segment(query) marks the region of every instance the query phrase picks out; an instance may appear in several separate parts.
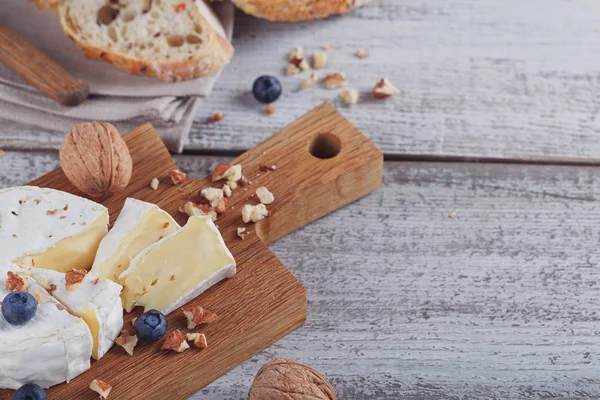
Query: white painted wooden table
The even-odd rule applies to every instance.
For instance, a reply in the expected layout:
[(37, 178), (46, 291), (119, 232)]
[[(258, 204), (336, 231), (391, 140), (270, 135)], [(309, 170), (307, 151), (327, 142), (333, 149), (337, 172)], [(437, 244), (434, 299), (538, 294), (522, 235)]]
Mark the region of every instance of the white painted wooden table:
[[(235, 43), (238, 54), (217, 85), (209, 107), (197, 115), (187, 152), (175, 158), (194, 177), (204, 176), (223, 158), (207, 155), (209, 149), (227, 157), (252, 146), (323, 100), (334, 100), (339, 93), (318, 89), (295, 93), (298, 77), (283, 77), (286, 90), (274, 116), (266, 117), (247, 91), (254, 77), (265, 72), (280, 74), (288, 49), (302, 44), (309, 51), (328, 41), (334, 45), (330, 71), (345, 70), (352, 85), (367, 93), (377, 79), (387, 75), (404, 93), (385, 102), (370, 101), (365, 94), (362, 104), (342, 111), (386, 153), (384, 185), (379, 191), (276, 242), (271, 248), (309, 289), (309, 317), (305, 325), (203, 390), (194, 399), (244, 399), (257, 368), (274, 357), (291, 357), (316, 368), (332, 379), (340, 399), (504, 399), (527, 398), (600, 399), (599, 306), (600, 169), (590, 165), (600, 164), (600, 146), (597, 142), (600, 79), (600, 32), (597, 21), (600, 4), (591, 0), (487, 0), (375, 0), (374, 5), (346, 16), (318, 22), (291, 25), (273, 24), (239, 15)], [(22, 184), (56, 167), (61, 134), (1, 121), (0, 147), (9, 151), (0, 161), (0, 188)], [(351, 55), (359, 46), (371, 49), (371, 57), (361, 61)], [(224, 112), (227, 118), (215, 124), (204, 123), (212, 112)], [(485, 163), (452, 162), (474, 157)]]

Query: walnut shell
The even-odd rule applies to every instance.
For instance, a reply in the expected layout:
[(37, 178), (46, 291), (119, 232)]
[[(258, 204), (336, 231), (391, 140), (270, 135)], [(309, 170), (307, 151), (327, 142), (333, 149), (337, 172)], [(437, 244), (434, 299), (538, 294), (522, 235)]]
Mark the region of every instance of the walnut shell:
[(333, 388), (331, 384), (324, 375), (313, 369), (290, 359), (276, 359), (266, 364), (259, 370), (249, 391), (249, 400), (336, 400), (336, 396)]
[(90, 122), (77, 125), (65, 136), (60, 151), (60, 158), (61, 166), (66, 176), (73, 185), (93, 198), (104, 198), (125, 188), (131, 179), (132, 169), (132, 160), (127, 146), (114, 126), (108, 123), (100, 122)]

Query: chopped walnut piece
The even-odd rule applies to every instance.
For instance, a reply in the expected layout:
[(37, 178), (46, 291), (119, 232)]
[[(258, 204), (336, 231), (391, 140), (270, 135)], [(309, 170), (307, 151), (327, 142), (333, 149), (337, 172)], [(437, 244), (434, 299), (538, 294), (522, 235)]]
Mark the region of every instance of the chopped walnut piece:
[(302, 47), (296, 47), (296, 48), (292, 50), (289, 54), (289, 61), (291, 61), (294, 59), (302, 59), (304, 54), (304, 51)]
[(215, 207), (214, 206), (214, 211), (219, 214), (222, 214), (226, 212), (227, 206), (227, 198), (223, 197)]
[(300, 70), (297, 66), (292, 63), (289, 63), (286, 69), (286, 74), (287, 76), (291, 76), (296, 74), (300, 72)]
[(312, 73), (310, 77), (302, 82), (300, 85), (300, 89), (305, 89), (312, 86), (316, 83), (321, 79), (321, 74), (317, 73)]
[(355, 56), (360, 59), (364, 59), (368, 57), (369, 55), (369, 54), (368, 50), (361, 48), (357, 50), (356, 49)]
[(238, 187), (238, 183), (235, 181), (229, 181), (226, 183), (228, 187), (232, 190), (234, 190)]
[(247, 236), (250, 234), (250, 230), (249, 232), (245, 227), (238, 227), (237, 230), (237, 236), (243, 240)]
[(273, 194), (265, 187), (261, 187), (257, 188), (256, 193), (256, 194), (258, 198), (261, 203), (267, 205), (273, 203), (274, 199), (275, 199)]
[(346, 85), (346, 78), (344, 73), (335, 73), (327, 75), (324, 79), (324, 84), (327, 89), (336, 89)]
[(261, 164), (259, 167), (260, 171), (264, 172), (275, 171), (277, 167), (275, 164), (271, 165), (267, 165)]
[(357, 90), (348, 88), (343, 91), (340, 96), (341, 100), (347, 105), (352, 105), (357, 104), (359, 96), (359, 94)]
[(131, 335), (126, 331), (124, 330), (119, 337), (115, 338), (115, 343), (125, 349), (126, 352), (131, 356), (133, 356), (134, 350), (138, 342), (138, 338), (137, 335)]
[(159, 181), (155, 176), (150, 183), (150, 187), (155, 191), (157, 190), (160, 182)]
[(312, 60), (313, 68), (317, 69), (321, 69), (326, 67), (328, 59), (327, 53), (319, 51), (320, 52), (314, 52), (312, 56)]
[(89, 387), (91, 390), (99, 394), (103, 399), (107, 399), (112, 389), (111, 385), (103, 381), (98, 379), (94, 379), (90, 384)]
[(232, 192), (231, 188), (230, 188), (226, 183), (222, 188), (224, 195), (227, 197), (231, 196)]
[(242, 218), (245, 223), (252, 222), (256, 222), (261, 220), (267, 217), (271, 214), (266, 208), (264, 204), (253, 205), (247, 204), (243, 206), (241, 213), (242, 213)]
[(215, 182), (219, 180), (224, 179), (225, 175), (225, 172), (229, 170), (232, 166), (231, 164), (227, 163), (224, 163), (217, 165), (212, 172), (211, 179), (214, 183)]
[(374, 88), (372, 93), (374, 98), (378, 99), (382, 99), (401, 93), (388, 79), (384, 78), (378, 82)]
[(326, 43), (322, 45), (322, 47), (325, 51), (329, 51), (333, 49), (333, 45), (329, 43)]
[(182, 183), (187, 180), (187, 176), (185, 173), (178, 169), (174, 169), (169, 172), (169, 175), (174, 185), (178, 185)]
[(18, 274), (13, 273), (12, 271), (8, 271), (7, 274), (6, 284), (6, 288), (9, 292), (26, 290), (28, 286), (28, 282), (22, 277)]
[(208, 205), (204, 204), (196, 204), (190, 201), (189, 201), (184, 204), (183, 211), (189, 216), (206, 216), (206, 215), (210, 216), (213, 222), (217, 220), (217, 212)]
[(161, 347), (161, 349), (166, 350), (170, 350), (176, 352), (181, 353), (189, 348), (186, 338), (178, 329), (172, 331), (167, 334), (164, 342)]
[(52, 210), (48, 210), (46, 213), (46, 215), (55, 215), (58, 211), (58, 209), (54, 209)]
[(203, 349), (208, 348), (207, 340), (205, 334), (201, 333), (189, 333), (185, 336), (187, 336), (187, 340), (193, 342), (195, 347)]
[(78, 285), (83, 281), (87, 274), (87, 270), (79, 270), (73, 269), (66, 272), (65, 275), (65, 284), (67, 291), (75, 290)]
[(200, 306), (195, 306), (183, 310), (183, 313), (186, 317), (188, 321), (187, 325), (188, 329), (194, 329), (198, 325), (203, 324), (207, 324), (213, 322), (217, 317), (217, 315), (207, 310)]
[(299, 62), (298, 67), (301, 71), (305, 71), (310, 69), (310, 66), (308, 62), (304, 59), (303, 59)]
[(219, 205), (222, 199), (224, 198), (224, 194), (222, 189), (209, 187), (205, 188), (200, 191), (201, 196), (208, 200), (212, 207), (215, 208)]
[(271, 104), (267, 104), (265, 107), (265, 112), (267, 115), (271, 115), (275, 113), (275, 109)]
[(226, 164), (220, 164), (213, 170), (211, 180), (215, 182), (222, 179), (226, 179), (230, 181), (236, 181), (240, 179), (242, 175), (242, 166), (239, 164), (233, 165), (225, 163)]
[(222, 113), (215, 113), (211, 115), (209, 119), (210, 122), (216, 122), (221, 120), (224, 118), (224, 114)]

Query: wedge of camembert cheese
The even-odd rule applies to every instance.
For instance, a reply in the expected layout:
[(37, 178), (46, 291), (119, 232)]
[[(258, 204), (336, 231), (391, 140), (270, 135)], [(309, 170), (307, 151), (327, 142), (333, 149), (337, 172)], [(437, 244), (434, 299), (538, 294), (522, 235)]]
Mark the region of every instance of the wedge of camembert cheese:
[(67, 308), (70, 313), (83, 319), (90, 329), (94, 343), (92, 357), (98, 360), (111, 348), (115, 340), (119, 335), (123, 326), (123, 309), (120, 296), (122, 287), (111, 280), (95, 278), (87, 274), (85, 270), (73, 270), (63, 273), (45, 269), (29, 268), (27, 270), (35, 280)]
[(99, 243), (107, 233), (108, 211), (104, 206), (83, 198), (53, 189), (24, 186), (0, 190), (0, 262), (9, 261), (16, 264), (51, 269), (64, 272), (74, 269), (89, 269), (93, 263)]
[(180, 228), (176, 221), (167, 213), (162, 210), (156, 205), (131, 198), (127, 198), (121, 212), (109, 234), (101, 242), (92, 268), (91, 275), (97, 276), (119, 282), (119, 276), (128, 269), (132, 259), (149, 246), (169, 235)]
[(27, 383), (34, 383), (46, 388), (72, 379), (89, 369), (93, 342), (91, 333), (84, 321), (72, 315), (29, 276), (14, 265), (0, 264), (0, 300), (10, 293), (7, 287), (15, 287), (8, 282), (8, 272), (18, 275), (25, 285), (14, 289), (29, 291), (37, 301), (37, 311), (33, 319), (22, 325), (10, 325), (0, 313), (0, 388), (17, 389)]
[(236, 272), (236, 265), (232, 255), (226, 246), (218, 230), (209, 216), (194, 216), (189, 218), (187, 224), (139, 253), (131, 262), (129, 268), (120, 275), (119, 280), (124, 286), (122, 297), (124, 308), (129, 312), (136, 306), (143, 306), (147, 310), (155, 309), (167, 314), (187, 303), (221, 280), (234, 276)]

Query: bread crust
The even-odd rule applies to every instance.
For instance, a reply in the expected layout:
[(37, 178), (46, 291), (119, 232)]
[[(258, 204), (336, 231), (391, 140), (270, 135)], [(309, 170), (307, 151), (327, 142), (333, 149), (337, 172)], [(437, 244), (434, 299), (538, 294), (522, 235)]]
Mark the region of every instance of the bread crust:
[(57, 5), (56, 10), (65, 33), (72, 39), (87, 58), (105, 61), (129, 73), (156, 77), (164, 81), (175, 82), (197, 78), (219, 70), (229, 63), (233, 55), (234, 50), (231, 44), (214, 30), (202, 13), (196, 1), (195, 6), (200, 17), (206, 34), (206, 44), (204, 48), (193, 55), (184, 60), (165, 61), (159, 60), (144, 60), (136, 58), (124, 53), (93, 45), (77, 39), (77, 34), (67, 18), (68, 5), (64, 3)]
[(292, 22), (325, 18), (331, 15), (338, 14), (342, 14), (371, 2), (373, 0), (233, 0), (234, 4), (245, 12), (252, 15), (272, 21)]

